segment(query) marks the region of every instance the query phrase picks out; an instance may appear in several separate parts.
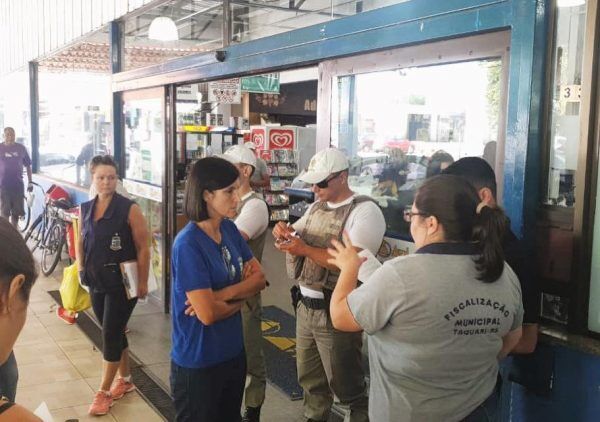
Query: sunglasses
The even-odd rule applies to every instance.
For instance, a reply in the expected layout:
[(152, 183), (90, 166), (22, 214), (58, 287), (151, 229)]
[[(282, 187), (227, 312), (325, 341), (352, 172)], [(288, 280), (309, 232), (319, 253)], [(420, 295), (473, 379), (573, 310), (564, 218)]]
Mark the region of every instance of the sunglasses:
[(412, 212), (412, 210), (410, 209), (405, 209), (403, 213), (403, 215), (404, 221), (409, 223), (412, 221), (412, 217), (415, 216), (427, 216), (427, 214), (426, 213), (418, 212)]
[(341, 175), (342, 172), (338, 172), (331, 177), (315, 184), (319, 189), (325, 189), (329, 186), (329, 182), (330, 182), (336, 178)]

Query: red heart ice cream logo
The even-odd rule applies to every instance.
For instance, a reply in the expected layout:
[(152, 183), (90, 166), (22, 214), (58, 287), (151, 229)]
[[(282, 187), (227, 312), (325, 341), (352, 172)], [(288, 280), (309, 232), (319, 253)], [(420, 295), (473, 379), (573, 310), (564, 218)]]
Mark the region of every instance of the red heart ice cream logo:
[(254, 132), (252, 141), (256, 146), (256, 147), (260, 149), (263, 148), (265, 141), (264, 133), (255, 133)]
[(270, 137), (270, 142), (272, 147), (281, 148), (293, 148), (293, 137), (291, 132), (278, 132), (272, 131)]

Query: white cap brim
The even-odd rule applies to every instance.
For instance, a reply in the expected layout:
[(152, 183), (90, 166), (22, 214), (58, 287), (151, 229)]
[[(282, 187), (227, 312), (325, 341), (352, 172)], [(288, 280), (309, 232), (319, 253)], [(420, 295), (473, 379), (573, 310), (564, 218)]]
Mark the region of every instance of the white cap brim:
[(320, 182), (326, 179), (330, 174), (329, 172), (320, 171), (308, 171), (304, 173), (299, 175), (298, 178), (299, 180), (309, 184), (315, 184)]

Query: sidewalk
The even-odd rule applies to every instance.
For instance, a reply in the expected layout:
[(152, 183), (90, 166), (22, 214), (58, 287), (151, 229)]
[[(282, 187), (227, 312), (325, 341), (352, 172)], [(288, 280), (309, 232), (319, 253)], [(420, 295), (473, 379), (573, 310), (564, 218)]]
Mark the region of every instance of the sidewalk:
[(19, 370), (19, 380), (16, 400), (20, 404), (33, 411), (43, 400), (47, 404), (56, 422), (74, 419), (81, 421), (138, 421), (151, 422), (164, 420), (135, 390), (116, 402), (108, 415), (101, 417), (91, 417), (86, 413), (100, 382), (102, 363), (102, 356), (76, 324), (72, 326), (66, 324), (55, 315), (56, 304), (47, 291), (59, 289), (59, 280), (61, 270), (57, 269), (51, 278), (40, 276), (31, 293), (27, 322), (14, 348)]

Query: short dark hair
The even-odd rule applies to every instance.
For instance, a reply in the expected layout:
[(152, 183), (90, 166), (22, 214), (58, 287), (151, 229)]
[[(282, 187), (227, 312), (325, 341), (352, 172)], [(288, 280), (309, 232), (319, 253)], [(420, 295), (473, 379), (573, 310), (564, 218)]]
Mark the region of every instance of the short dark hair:
[(7, 219), (0, 217), (0, 295), (8, 291), (9, 284), (13, 278), (22, 274), (25, 278), (21, 291), (22, 296), (25, 301), (29, 300), (30, 291), (38, 276), (34, 259), (31, 252), (19, 232), (11, 225)]
[(100, 165), (105, 165), (114, 167), (116, 171), (118, 171), (118, 167), (116, 162), (115, 161), (112, 156), (108, 155), (97, 155), (92, 158), (89, 165), (89, 169), (92, 174), (93, 174), (96, 168)]
[(456, 175), (442, 174), (431, 178), (424, 181), (417, 191), (414, 203), (419, 212), (424, 216), (435, 216), (443, 227), (446, 241), (453, 242), (477, 242), (480, 249), (480, 254), (475, 260), (476, 267), (479, 272), (478, 279), (487, 282), (494, 282), (502, 275), (504, 264), (504, 256), (502, 244), (507, 225), (507, 219), (501, 208), (485, 206), (477, 212), (479, 201), (479, 197), (475, 188), (466, 178)]
[(208, 157), (199, 160), (193, 165), (187, 179), (185, 188), (183, 208), (185, 216), (192, 221), (203, 221), (209, 218), (207, 207), (203, 195), (205, 191), (213, 192), (227, 187), (234, 183), (239, 177), (239, 172), (235, 165), (224, 159), (216, 157)]
[(426, 173), (426, 178), (432, 177), (441, 173), (442, 169), (441, 168), (442, 163), (453, 163), (454, 159), (452, 155), (442, 150), (438, 150), (430, 157), (429, 162), (427, 166)]
[(494, 199), (496, 199), (497, 189), (495, 174), (491, 166), (483, 158), (477, 157), (464, 157), (453, 163), (443, 171), (443, 174), (448, 174), (465, 177), (475, 188), (478, 191), (483, 188), (489, 188), (492, 192)]

